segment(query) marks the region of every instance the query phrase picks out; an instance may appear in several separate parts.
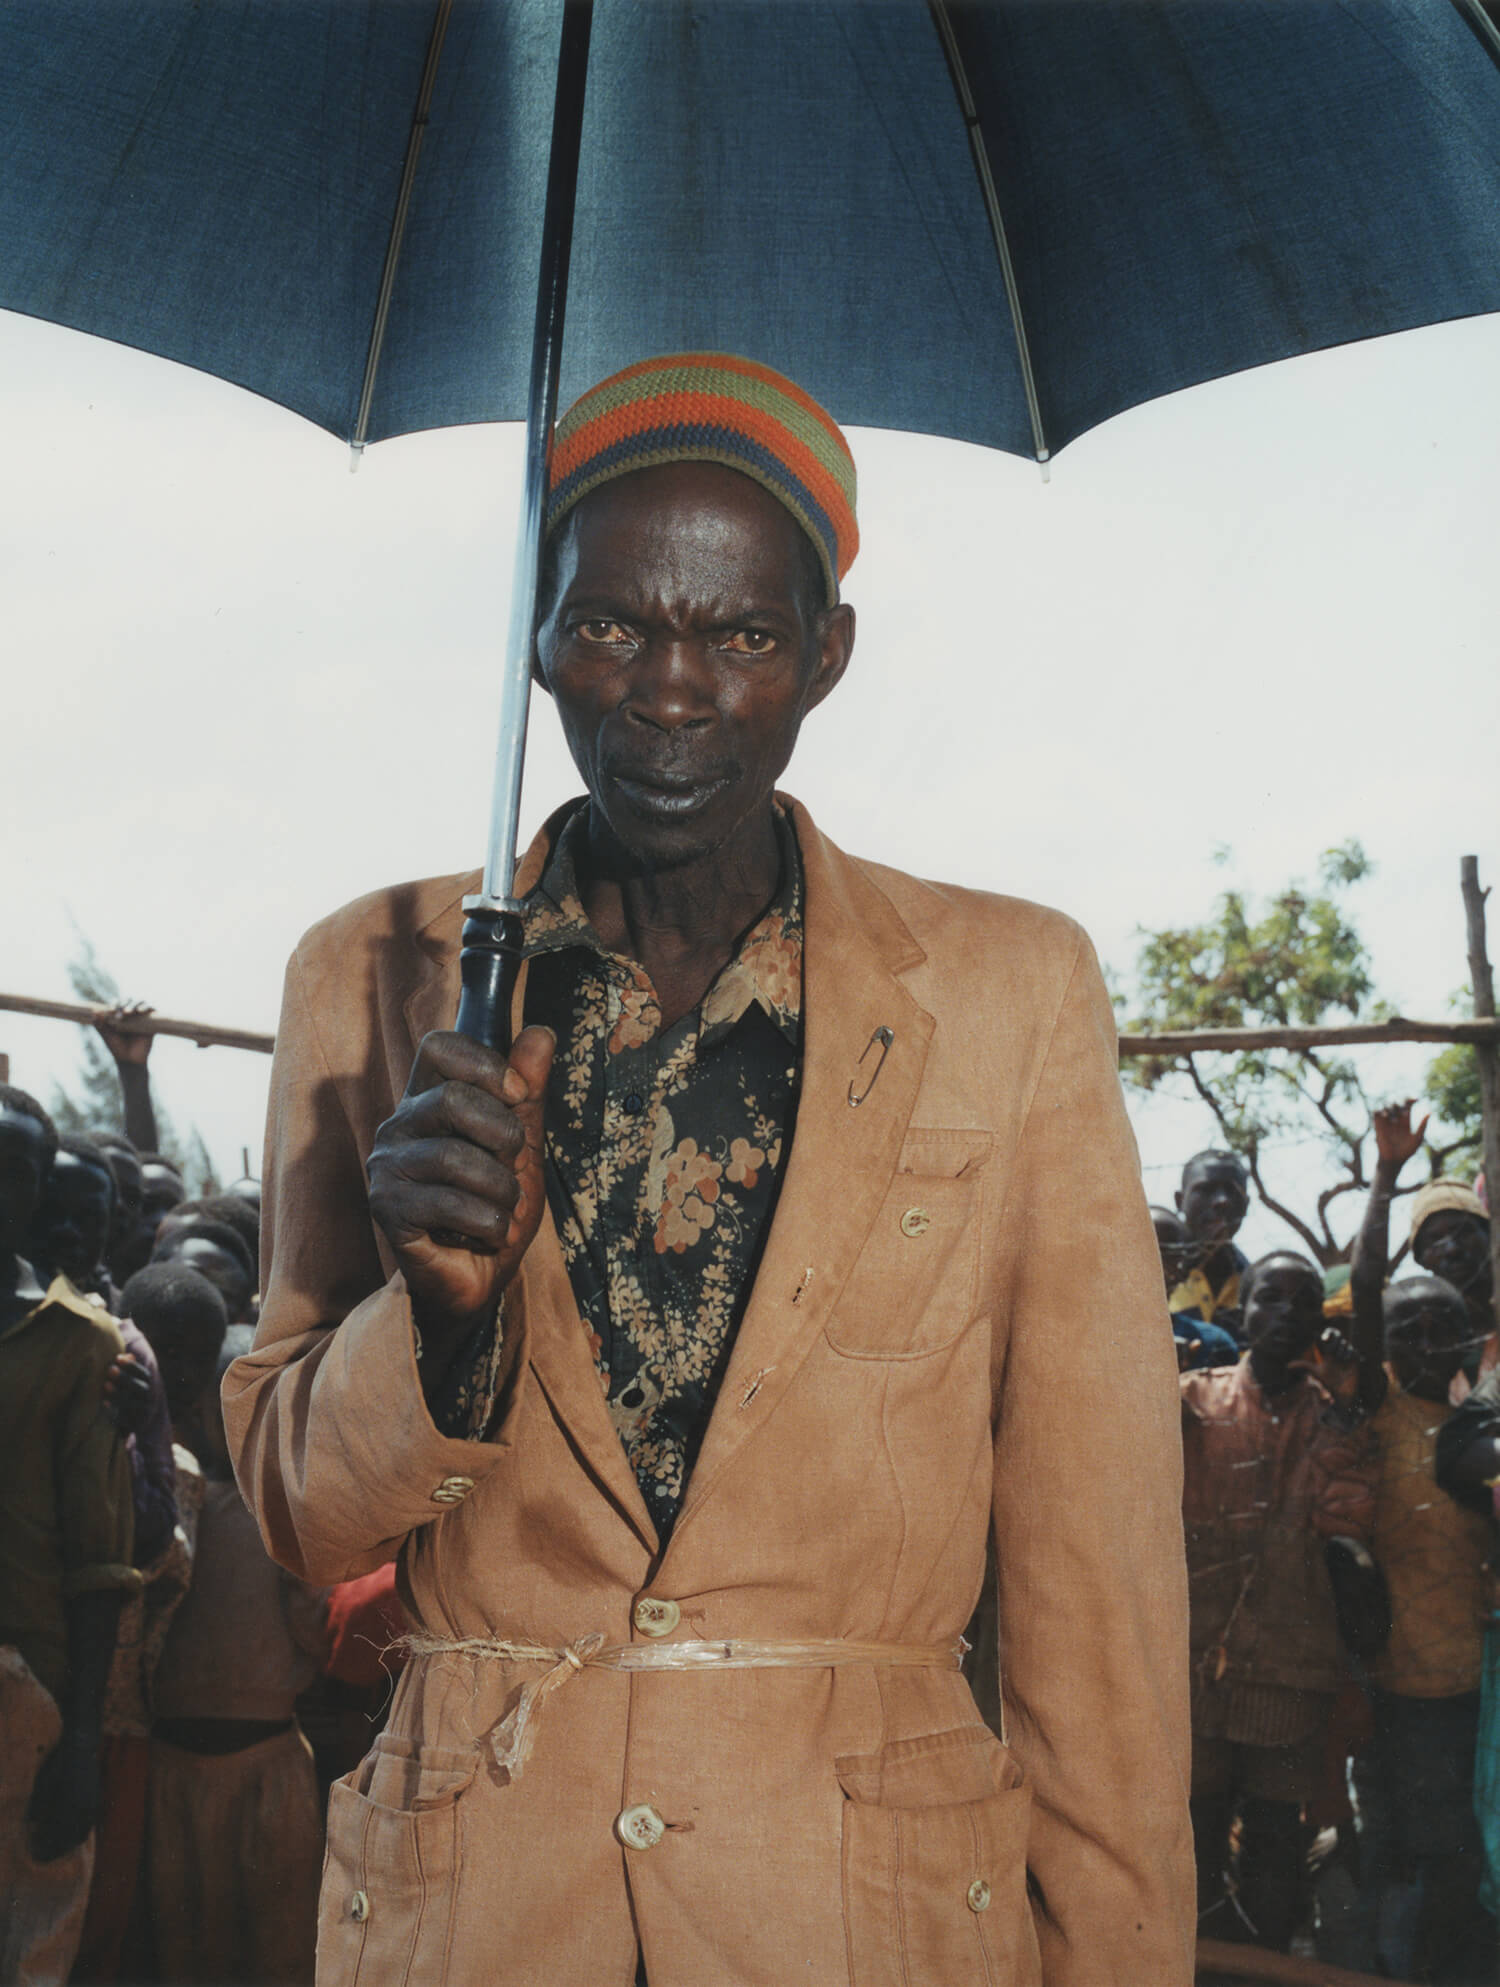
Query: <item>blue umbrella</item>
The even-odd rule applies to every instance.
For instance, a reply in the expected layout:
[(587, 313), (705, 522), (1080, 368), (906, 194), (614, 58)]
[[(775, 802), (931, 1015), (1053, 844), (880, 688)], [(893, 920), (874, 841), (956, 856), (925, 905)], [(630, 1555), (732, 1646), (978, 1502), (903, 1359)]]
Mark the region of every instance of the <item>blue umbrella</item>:
[[(598, 0), (590, 50), (586, 8), (571, 6), (559, 61), (560, 0), (7, 0), (0, 8), (0, 304), (173, 357), (269, 396), (356, 445), (433, 425), (530, 417), (531, 440), (485, 909), (505, 909), (518, 798), (537, 521), (555, 398), (651, 350), (745, 350), (798, 378), (843, 421), (950, 435), (1043, 459), (1108, 416), (1165, 392), (1294, 353), (1500, 307), (1500, 42), (1478, 0), (846, 0)], [(559, 344), (574, 166), (577, 186), (566, 346)], [(481, 976), (493, 1009), (504, 977), (493, 960)], [(464, 1026), (498, 1037), (474, 1010)]]

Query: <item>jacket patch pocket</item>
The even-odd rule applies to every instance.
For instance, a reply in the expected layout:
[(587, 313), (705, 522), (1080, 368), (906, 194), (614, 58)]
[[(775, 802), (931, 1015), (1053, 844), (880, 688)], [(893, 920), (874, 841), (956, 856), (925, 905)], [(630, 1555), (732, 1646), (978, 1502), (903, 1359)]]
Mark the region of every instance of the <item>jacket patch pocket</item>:
[(442, 1980), (447, 1975), (462, 1821), (460, 1800), (479, 1768), (474, 1751), (439, 1751), (383, 1735), (356, 1771), (333, 1785), (329, 1799), (326, 1852), (319, 1910), (317, 1969), (321, 1987), (401, 1987)]
[(961, 1334), (975, 1314), (978, 1277), (982, 1169), (992, 1141), (986, 1133), (934, 1130), (909, 1132), (898, 1165), (874, 1223), (833, 1310), (825, 1335), (835, 1351), (853, 1358), (915, 1358), (940, 1349)]
[(1026, 1844), (1030, 1797), (1018, 1763), (984, 1726), (970, 1726), (892, 1744), (877, 1754), (839, 1757), (834, 1764), (844, 1794), (842, 1854), (843, 1901), (851, 1987), (1034, 1987), (1041, 1979), (1040, 1956), (1026, 1891)]

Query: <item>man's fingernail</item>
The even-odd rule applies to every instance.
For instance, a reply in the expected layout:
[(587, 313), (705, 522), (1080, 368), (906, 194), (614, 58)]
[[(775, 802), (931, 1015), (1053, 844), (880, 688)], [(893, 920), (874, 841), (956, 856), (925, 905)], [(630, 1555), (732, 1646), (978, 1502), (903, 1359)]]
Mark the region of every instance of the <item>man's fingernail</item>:
[(502, 1083), (502, 1095), (507, 1102), (514, 1103), (522, 1100), (526, 1094), (526, 1085), (523, 1078), (512, 1068), (508, 1068)]

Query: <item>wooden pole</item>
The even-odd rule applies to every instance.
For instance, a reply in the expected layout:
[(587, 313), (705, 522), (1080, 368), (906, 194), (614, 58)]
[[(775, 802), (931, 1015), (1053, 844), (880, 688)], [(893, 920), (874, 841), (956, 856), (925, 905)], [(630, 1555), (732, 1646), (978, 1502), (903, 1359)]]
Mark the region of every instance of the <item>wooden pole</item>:
[[(1489, 892), (1480, 887), (1477, 856), (1466, 856), (1461, 859), (1461, 886), (1466, 915), (1467, 941), (1473, 1011), (1476, 1017), (1494, 1017), (1496, 1012), (1493, 976), (1487, 952), (1485, 901)], [(1475, 1043), (1481, 1101), (1483, 1170), (1492, 1213), (1495, 1193), (1500, 1190), (1500, 1050), (1492, 1043)], [(1492, 1271), (1492, 1304), (1500, 1324), (1500, 1221), (1490, 1219), (1490, 1247)]]
[(70, 1021), (84, 1025), (97, 1025), (102, 1021), (129, 1034), (164, 1035), (193, 1040), (199, 1047), (224, 1046), (268, 1054), (274, 1050), (274, 1035), (165, 1017), (154, 1013), (120, 1015), (116, 1009), (106, 1006), (58, 1002), (0, 992), (0, 1010)]
[(1238, 1052), (1253, 1049), (1296, 1049), (1412, 1042), (1492, 1044), (1500, 1048), (1500, 1019), (1477, 1018), (1466, 1022), (1432, 1022), (1395, 1016), (1386, 1022), (1319, 1026), (1272, 1026), (1259, 1028), (1183, 1030), (1151, 1034), (1123, 1032), (1118, 1039), (1121, 1056), (1177, 1056), (1209, 1051)]

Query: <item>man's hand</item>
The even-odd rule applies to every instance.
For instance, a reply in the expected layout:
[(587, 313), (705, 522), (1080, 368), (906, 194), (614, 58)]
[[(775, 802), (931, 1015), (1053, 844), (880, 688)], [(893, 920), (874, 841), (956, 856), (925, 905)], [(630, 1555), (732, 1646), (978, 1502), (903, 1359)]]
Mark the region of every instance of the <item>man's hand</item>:
[(98, 1740), (78, 1728), (65, 1727), (61, 1739), (38, 1769), (27, 1811), (31, 1856), (38, 1863), (49, 1863), (68, 1853), (86, 1838), (97, 1822), (100, 1806), (100, 1776)]
[(122, 1352), (115, 1358), (106, 1375), (103, 1390), (105, 1408), (121, 1435), (128, 1436), (138, 1434), (147, 1416), (153, 1397), (151, 1376), (130, 1352)]
[(508, 1059), (453, 1032), (433, 1032), (420, 1043), (406, 1091), (394, 1114), (380, 1127), (368, 1164), (371, 1214), (394, 1251), (411, 1295), (427, 1353), (430, 1336), (447, 1342), (432, 1349), (441, 1361), (465, 1331), (493, 1311), (537, 1231), (543, 1208), (543, 1104), (556, 1042), (551, 1029), (533, 1026), (520, 1033)]
[(1377, 1109), (1373, 1116), (1378, 1164), (1397, 1175), (1402, 1167), (1421, 1147), (1429, 1119), (1426, 1114), (1414, 1129), (1410, 1118), (1416, 1100), (1409, 1098), (1402, 1102)]
[(129, 1017), (150, 1015), (154, 1010), (148, 1003), (133, 1001), (118, 1004), (110, 1010), (108, 1016), (95, 1022), (95, 1028), (118, 1066), (146, 1066), (155, 1037), (151, 1034), (124, 1029), (112, 1024)]

